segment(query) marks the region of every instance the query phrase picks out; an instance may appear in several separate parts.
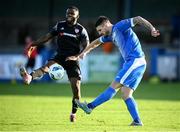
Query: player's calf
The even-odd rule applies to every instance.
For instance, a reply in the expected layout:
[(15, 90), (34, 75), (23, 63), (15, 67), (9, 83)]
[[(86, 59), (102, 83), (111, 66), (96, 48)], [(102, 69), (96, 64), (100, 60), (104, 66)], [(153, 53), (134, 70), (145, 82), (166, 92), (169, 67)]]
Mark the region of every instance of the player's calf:
[(34, 79), (39, 79), (46, 73), (48, 72), (44, 71), (44, 68), (40, 68), (36, 70), (34, 70), (31, 74), (31, 75), (34, 81)]

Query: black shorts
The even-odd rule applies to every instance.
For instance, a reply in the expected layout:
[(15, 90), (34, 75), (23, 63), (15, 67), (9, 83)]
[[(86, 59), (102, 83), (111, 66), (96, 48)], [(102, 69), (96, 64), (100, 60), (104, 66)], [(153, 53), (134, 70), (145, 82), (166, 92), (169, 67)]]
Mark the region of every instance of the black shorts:
[(62, 66), (63, 66), (64, 70), (65, 69), (68, 76), (68, 78), (70, 78), (74, 77), (79, 79), (80, 81), (81, 79), (81, 72), (80, 68), (79, 63), (78, 61), (65, 61), (66, 57), (65, 56), (57, 55), (56, 56), (49, 60), (49, 61), (52, 60), (56, 62)]

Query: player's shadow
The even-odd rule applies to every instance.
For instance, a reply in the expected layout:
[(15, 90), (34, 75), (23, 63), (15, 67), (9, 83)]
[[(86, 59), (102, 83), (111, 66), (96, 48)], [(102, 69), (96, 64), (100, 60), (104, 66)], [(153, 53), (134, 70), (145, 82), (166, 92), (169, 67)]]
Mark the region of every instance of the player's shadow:
[[(0, 96), (3, 95), (20, 95), (24, 96), (28, 95), (33, 96), (57, 96), (62, 97), (60, 96), (72, 97), (72, 91), (69, 82), (68, 84), (48, 83), (34, 83), (30, 85), (26, 85), (19, 83), (20, 84), (15, 84), (1, 83), (0, 86)], [(137, 99), (158, 100), (180, 100), (180, 83), (174, 83), (160, 84), (156, 84), (142, 83), (135, 92), (133, 96)], [(107, 88), (109, 84), (100, 84), (93, 83), (89, 84), (82, 84), (81, 89), (82, 97), (85, 98), (91, 97), (94, 98), (98, 96), (101, 93)], [(119, 93), (114, 97), (116, 98), (120, 98), (120, 93)]]

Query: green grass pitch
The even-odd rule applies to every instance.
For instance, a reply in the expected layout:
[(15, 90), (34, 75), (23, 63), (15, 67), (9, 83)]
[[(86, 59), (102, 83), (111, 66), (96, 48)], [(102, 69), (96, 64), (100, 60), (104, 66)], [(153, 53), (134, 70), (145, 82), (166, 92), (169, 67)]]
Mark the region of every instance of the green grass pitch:
[[(73, 123), (69, 123), (69, 116), (71, 109), (71, 100), (72, 96), (71, 91), (69, 84), (37, 83), (28, 86), (21, 84), (6, 84), (0, 83), (0, 131), (52, 131), (73, 132), (77, 131), (86, 132), (91, 131), (95, 132), (134, 131), (147, 131), (145, 132), (160, 131), (164, 132), (167, 131), (180, 131), (180, 83), (151, 84), (147, 83), (142, 83), (134, 93), (134, 97), (135, 97), (139, 107), (140, 113), (144, 126), (142, 127), (131, 127), (127, 125), (132, 121), (124, 103), (120, 97), (120, 92), (111, 100), (100, 106), (93, 111), (91, 115), (87, 115), (81, 110), (78, 111), (77, 116), (77, 122)], [(109, 84), (82, 84), (82, 100), (86, 100), (89, 102), (102, 92)]]

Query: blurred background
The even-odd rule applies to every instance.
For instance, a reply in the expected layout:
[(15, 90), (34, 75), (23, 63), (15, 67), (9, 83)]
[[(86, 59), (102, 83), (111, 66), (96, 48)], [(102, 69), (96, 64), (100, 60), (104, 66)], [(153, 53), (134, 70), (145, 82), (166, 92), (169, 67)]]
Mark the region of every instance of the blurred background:
[[(104, 15), (109, 17), (112, 21), (112, 23), (131, 17), (137, 16), (141, 16), (150, 21), (156, 28), (160, 30), (161, 36), (157, 38), (151, 37), (149, 31), (143, 27), (137, 26), (134, 29), (140, 40), (145, 53), (148, 64), (146, 72), (143, 80), (149, 81), (155, 83), (162, 81), (166, 82), (173, 81), (180, 81), (180, 5), (180, 0), (153, 0), (149, 1), (139, 0), (99, 0), (94, 2), (91, 0), (27, 0), (7, 0), (5, 1), (1, 1), (0, 8), (0, 81), (10, 81), (13, 83), (20, 80), (19, 71), (19, 66), (27, 64), (27, 58), (25, 55), (27, 45), (33, 41), (44, 35), (60, 20), (64, 20), (67, 7), (73, 5), (77, 6), (80, 11), (80, 17), (79, 21), (87, 30), (91, 41), (98, 37), (94, 27), (94, 23), (99, 15)], [(92, 52), (81, 63), (83, 78), (83, 82), (110, 82), (114, 77), (117, 72), (117, 69), (121, 66), (123, 62), (122, 58), (119, 58), (119, 53), (116, 47), (111, 43), (106, 43), (99, 47)], [(55, 39), (45, 46), (41, 47), (34, 53), (35, 65), (34, 67), (28, 67), (29, 71), (40, 66), (45, 63), (48, 59), (54, 55), (56, 46)], [(46, 76), (40, 81), (50, 81), (50, 77)], [(67, 77), (63, 77), (65, 78), (59, 82), (67, 82)]]

